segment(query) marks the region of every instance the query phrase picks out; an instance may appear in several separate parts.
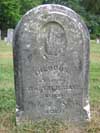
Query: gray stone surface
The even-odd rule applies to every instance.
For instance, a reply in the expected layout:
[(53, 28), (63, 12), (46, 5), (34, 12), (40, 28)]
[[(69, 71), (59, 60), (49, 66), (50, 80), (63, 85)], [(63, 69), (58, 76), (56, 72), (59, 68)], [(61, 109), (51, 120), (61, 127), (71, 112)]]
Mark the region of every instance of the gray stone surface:
[(90, 119), (90, 113), (88, 97), (88, 84), (89, 62), (89, 34), (85, 24), (76, 13), (72, 10), (66, 7), (58, 5), (43, 5), (33, 9), (28, 12), (24, 15), (19, 23), (16, 28), (14, 39), (14, 58), (15, 80), (16, 102), (17, 105), (16, 110), (16, 116), (17, 122), (21, 123), (20, 122), (28, 119), (33, 121), (47, 118), (65, 120), (63, 121), (72, 122), (70, 121), (77, 122), (86, 121)]
[(100, 44), (100, 38), (96, 38), (96, 43), (99, 44)]
[(6, 40), (8, 44), (12, 44), (13, 39), (13, 35), (14, 29), (8, 29), (7, 32), (7, 39)]

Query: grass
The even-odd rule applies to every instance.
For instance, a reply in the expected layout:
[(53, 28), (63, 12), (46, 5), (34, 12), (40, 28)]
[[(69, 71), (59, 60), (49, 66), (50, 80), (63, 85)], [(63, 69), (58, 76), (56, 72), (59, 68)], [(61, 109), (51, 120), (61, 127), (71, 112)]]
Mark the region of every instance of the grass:
[(0, 41), (0, 133), (100, 133), (100, 45), (95, 43), (95, 41), (91, 41), (90, 58), (90, 90), (89, 92), (90, 96), (91, 110), (92, 118), (91, 122), (87, 124), (88, 125), (83, 127), (85, 128), (79, 127), (77, 127), (73, 125), (68, 125), (60, 121), (56, 121), (45, 120), (33, 123), (31, 121), (30, 123), (18, 126), (16, 126), (15, 121), (15, 99), (13, 71), (12, 49), (12, 46), (10, 45), (5, 45), (7, 44), (3, 42), (5, 41)]
[(90, 56), (90, 95), (91, 103), (95, 103), (93, 102), (97, 103), (100, 103), (100, 45), (97, 45), (93, 40), (92, 42), (90, 52), (91, 53)]

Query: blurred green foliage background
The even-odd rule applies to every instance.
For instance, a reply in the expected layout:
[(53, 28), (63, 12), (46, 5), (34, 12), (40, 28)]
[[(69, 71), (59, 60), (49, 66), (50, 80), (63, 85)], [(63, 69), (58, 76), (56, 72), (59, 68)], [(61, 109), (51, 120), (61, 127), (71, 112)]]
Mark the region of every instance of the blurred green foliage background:
[(5, 36), (8, 28), (15, 28), (16, 25), (22, 16), (24, 14), (29, 10), (32, 8), (37, 6), (41, 4), (50, 4), (52, 3), (64, 5), (71, 8), (77, 12), (84, 20), (89, 29), (91, 36), (92, 39), (95, 39), (96, 37), (100, 37), (100, 0), (0, 0), (0, 28), (2, 31), (2, 39)]

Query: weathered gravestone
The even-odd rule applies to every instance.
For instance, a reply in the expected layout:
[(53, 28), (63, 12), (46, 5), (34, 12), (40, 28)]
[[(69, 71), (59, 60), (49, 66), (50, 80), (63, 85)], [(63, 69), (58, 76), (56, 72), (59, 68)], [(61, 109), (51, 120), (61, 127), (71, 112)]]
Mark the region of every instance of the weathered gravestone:
[(96, 38), (96, 43), (99, 44), (100, 44), (100, 37)]
[(17, 110), (17, 123), (28, 119), (33, 121), (36, 120), (49, 118), (52, 119), (58, 119), (65, 120), (68, 122), (79, 122), (89, 120), (90, 117), (88, 95), (88, 83), (89, 61), (89, 36), (88, 31), (84, 23), (80, 19), (80, 18), (75, 12), (68, 8), (63, 6), (58, 5), (49, 5), (43, 5), (33, 9), (26, 13), (22, 18), (16, 29), (15, 33), (14, 42), (14, 57), (15, 79), (16, 97), (17, 107), (16, 112)]
[(13, 38), (13, 34), (14, 30), (12, 29), (8, 29), (7, 32), (7, 42), (8, 44), (12, 44)]

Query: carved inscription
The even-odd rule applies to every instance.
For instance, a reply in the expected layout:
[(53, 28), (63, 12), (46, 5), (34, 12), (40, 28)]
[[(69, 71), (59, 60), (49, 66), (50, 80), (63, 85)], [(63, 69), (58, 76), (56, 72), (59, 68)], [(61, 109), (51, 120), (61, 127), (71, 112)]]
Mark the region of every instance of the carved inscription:
[[(26, 99), (30, 99), (26, 101), (30, 108), (30, 104), (31, 104), (31, 108), (36, 106), (36, 108), (41, 111), (48, 114), (52, 114), (63, 113), (66, 107), (67, 109), (70, 104), (71, 107), (74, 106), (75, 102), (75, 99), (73, 99), (73, 93), (79, 89), (80, 89), (80, 85), (78, 83), (74, 84), (71, 83), (71, 75), (68, 71), (67, 65), (60, 65), (62, 66), (55, 64), (57, 65), (52, 65), (48, 64), (50, 65), (43, 65), (43, 66), (38, 68), (38, 69), (34, 67), (33, 70), (33, 76), (36, 78), (37, 84), (34, 88), (30, 86), (30, 87), (26, 89), (26, 94), (28, 93), (29, 98)], [(79, 92), (81, 95), (81, 92), (79, 90), (76, 95), (79, 95)], [(72, 96), (72, 100), (70, 101), (68, 100), (70, 96), (71, 98)], [(35, 100), (36, 100), (37, 100), (36, 105), (33, 104), (35, 104)], [(31, 99), (34, 97), (36, 99), (34, 100)]]

